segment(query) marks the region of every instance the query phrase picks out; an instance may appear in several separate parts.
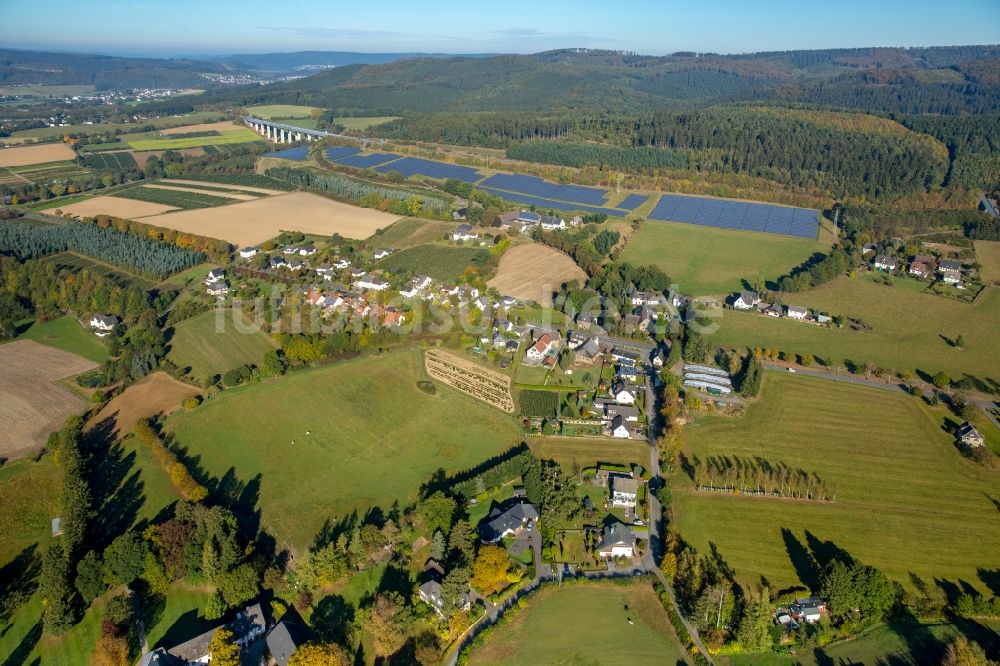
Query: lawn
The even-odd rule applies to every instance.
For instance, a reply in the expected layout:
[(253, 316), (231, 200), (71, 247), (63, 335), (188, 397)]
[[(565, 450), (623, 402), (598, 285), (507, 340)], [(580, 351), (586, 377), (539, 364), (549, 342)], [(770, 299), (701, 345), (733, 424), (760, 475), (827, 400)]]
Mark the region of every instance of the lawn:
[(449, 281), (457, 281), (466, 267), (474, 263), (481, 264), (488, 255), (487, 251), (476, 247), (459, 247), (428, 243), (399, 251), (379, 261), (376, 265), (380, 269), (404, 273), (425, 274), (436, 280)]
[(455, 225), (440, 221), (415, 218), (403, 218), (382, 231), (371, 236), (368, 240), (369, 245), (390, 247), (402, 249), (439, 240), (447, 233), (454, 229)]
[(471, 649), (469, 664), (516, 664), (526, 666), (534, 664), (677, 664), (685, 662), (685, 653), (676, 638), (667, 616), (648, 581), (644, 579), (624, 584), (590, 582), (559, 587), (550, 585), (528, 598), (526, 607), (492, 633), (482, 646)]
[(77, 354), (96, 363), (103, 363), (108, 357), (107, 347), (92, 333), (79, 324), (73, 317), (65, 316), (45, 322), (33, 322), (17, 339), (28, 339), (55, 348)]
[(131, 149), (140, 151), (159, 150), (174, 150), (199, 147), (251, 142), (261, 139), (258, 135), (248, 128), (239, 128), (231, 130), (224, 130), (215, 135), (195, 137), (168, 138), (141, 139), (128, 142)]
[(168, 358), (180, 368), (189, 368), (188, 373), (199, 382), (245, 364), (259, 364), (265, 353), (276, 348), (274, 343), (265, 332), (241, 315), (240, 322), (236, 320), (237, 310), (213, 310), (183, 321), (175, 325)]
[(319, 108), (307, 106), (282, 104), (274, 104), (272, 105), (267, 105), (248, 107), (247, 111), (257, 117), (267, 120), (278, 118), (310, 118), (313, 112), (322, 111)]
[[(685, 294), (698, 295), (722, 294), (740, 290), (744, 280), (751, 282), (760, 275), (772, 282), (815, 253), (828, 251), (832, 241), (826, 242), (761, 233), (726, 230), (689, 224), (653, 221), (645, 222), (626, 247), (621, 256), (622, 261), (640, 265), (653, 264), (664, 270)], [(828, 236), (824, 231), (820, 237)]]
[(647, 468), (650, 460), (649, 446), (646, 442), (629, 440), (551, 437), (530, 438), (529, 447), (538, 458), (554, 460), (568, 470), (573, 471), (595, 466), (600, 463), (607, 464), (638, 464)]
[(187, 587), (182, 583), (176, 583), (169, 590), (163, 605), (150, 608), (144, 607), (143, 612), (147, 633), (147, 639), (151, 650), (159, 646), (170, 647), (190, 639), (212, 628), (214, 623), (204, 619), (204, 610), (212, 594), (204, 589)]
[(177, 443), (207, 474), (219, 479), (227, 474), (259, 488), (259, 504), (264, 524), (274, 531), (280, 541), (300, 550), (310, 545), (326, 520), (335, 520), (354, 510), (364, 511), (376, 505), (387, 509), (395, 500), (404, 505), (416, 499), (419, 487), (441, 468), (450, 473), (465, 469), (518, 443), (514, 419), (442, 385), (433, 396), (418, 389), (420, 355), (415, 351), (360, 358), (294, 374), (261, 384), (228, 390), (194, 410), (170, 417), (165, 424)]
[[(860, 278), (842, 277), (817, 288), (795, 294), (784, 294), (785, 305), (797, 305), (862, 319), (873, 328), (869, 331), (818, 327), (794, 321), (726, 310), (711, 341), (718, 346), (745, 347), (761, 346), (799, 353), (813, 353), (816, 357), (842, 363), (846, 359), (859, 363), (867, 361), (897, 370), (919, 369), (930, 374), (940, 370), (957, 379), (966, 374), (1000, 382), (1000, 357), (996, 353), (996, 332), (1000, 324), (1000, 290), (992, 289), (974, 305), (905, 288), (901, 280), (892, 288)], [(960, 333), (966, 341), (963, 349), (956, 348), (943, 338), (955, 339)]]
[(669, 481), (674, 485), (675, 524), (681, 536), (704, 554), (716, 550), (743, 585), (757, 585), (764, 576), (775, 590), (815, 582), (815, 570), (808, 562), (810, 553), (821, 563), (839, 550), (876, 567), (904, 585), (912, 586), (911, 575), (945, 586), (963, 582), (986, 590), (978, 571), (997, 567), (1000, 531), (988, 526), (995, 519), (1000, 490), (997, 475), (961, 456), (941, 424), (941, 415), (933, 413), (912, 395), (820, 379), (771, 372), (766, 374), (762, 400), (750, 406), (745, 418), (707, 416), (687, 427), (688, 455), (756, 457), (818, 475), (837, 497), (833, 504), (696, 493), (688, 476), (678, 471)]
[(983, 282), (1000, 282), (1000, 241), (988, 241), (976, 240), (974, 244), (977, 261), (981, 264), (982, 268), (980, 270)]

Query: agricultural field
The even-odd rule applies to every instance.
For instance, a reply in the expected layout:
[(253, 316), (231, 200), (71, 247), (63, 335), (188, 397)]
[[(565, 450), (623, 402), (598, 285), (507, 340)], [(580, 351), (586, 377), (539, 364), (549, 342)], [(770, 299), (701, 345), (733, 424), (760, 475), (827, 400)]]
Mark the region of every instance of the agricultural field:
[(124, 171), (136, 166), (136, 161), (130, 152), (112, 152), (92, 154), (87, 154), (82, 156), (83, 164), (89, 168), (97, 170), (105, 170)]
[(440, 221), (417, 218), (404, 218), (370, 237), (368, 241), (372, 244), (382, 245), (399, 249), (403, 249), (439, 240), (447, 233), (454, 229), (454, 225)]
[(75, 159), (76, 155), (70, 147), (63, 143), (48, 144), (0, 149), (0, 167), (10, 167), (31, 165)]
[(578, 470), (599, 464), (638, 464), (647, 468), (650, 460), (650, 451), (647, 443), (634, 440), (551, 437), (533, 438), (529, 441), (529, 446), (534, 454), (541, 459), (553, 460), (569, 471)]
[(398, 220), (398, 216), (335, 201), (312, 193), (296, 192), (237, 203), (217, 208), (174, 212), (143, 220), (159, 226), (224, 240), (239, 246), (255, 245), (275, 237), (285, 230), (325, 236), (339, 233), (346, 238), (366, 239), (377, 229), (385, 227)]
[(270, 105), (255, 106), (246, 108), (247, 112), (259, 118), (266, 120), (272, 120), (278, 118), (310, 118), (314, 112), (322, 111), (322, 109), (315, 107), (284, 104), (274, 104)]
[(237, 201), (253, 201), (261, 195), (244, 192), (235, 192), (219, 187), (213, 188), (209, 187), (168, 184), (158, 180), (157, 182), (144, 185), (144, 189), (160, 190), (166, 192), (191, 193), (195, 194), (212, 196)]
[(138, 139), (127, 142), (130, 148), (137, 151), (160, 150), (168, 150), (253, 142), (258, 140), (259, 136), (251, 130), (245, 127), (224, 130), (215, 135), (192, 137), (171, 138), (167, 136), (163, 138)]
[(110, 430), (117, 435), (127, 434), (138, 420), (169, 414), (180, 408), (184, 399), (200, 394), (198, 389), (177, 380), (164, 372), (154, 372), (128, 387), (125, 391), (111, 399), (89, 422), (90, 427), (110, 419), (114, 423)]
[(981, 278), (984, 283), (996, 283), (1000, 284), (1000, 241), (990, 241), (976, 240), (974, 244), (977, 262), (982, 266), (980, 270)]
[(10, 167), (0, 170), (0, 184), (13, 185), (28, 183), (47, 183), (57, 180), (70, 180), (88, 176), (92, 174), (91, 170), (72, 161), (60, 161)]
[(943, 426), (943, 414), (929, 410), (921, 401), (903, 393), (809, 377), (770, 372), (765, 375), (763, 397), (741, 418), (705, 416), (687, 427), (688, 455), (703, 460), (711, 456), (758, 457), (773, 464), (782, 463), (817, 474), (835, 497), (835, 502), (794, 501), (697, 492), (684, 472), (673, 474), (675, 525), (680, 535), (703, 554), (716, 550), (742, 584), (753, 587), (764, 576), (774, 589), (814, 584), (816, 573), (809, 563), (809, 554), (822, 563), (838, 550), (877, 568), (909, 588), (914, 574), (930, 585), (969, 584), (984, 590), (988, 588), (978, 572), (997, 567), (1000, 550), (1000, 531), (982, 528), (996, 517), (997, 475), (961, 455)]
[(96, 363), (76, 354), (40, 344), (32, 340), (22, 339), (0, 345), (0, 406), (0, 456), (14, 458), (23, 455), (44, 444), (50, 432), (61, 427), (67, 417), (80, 411), (85, 405), (83, 399), (58, 384), (59, 380), (78, 375), (96, 367)]
[[(129, 151), (139, 168), (144, 169), (149, 159), (154, 156), (160, 158), (165, 151), (161, 150), (155, 150), (151, 151)], [(186, 156), (202, 156), (206, 154), (205, 147), (196, 147), (174, 151)], [(122, 148), (127, 148), (127, 145), (123, 145)]]
[(199, 180), (173, 179), (165, 179), (156, 182), (164, 185), (185, 186), (198, 189), (210, 193), (213, 191), (220, 191), (230, 193), (249, 193), (261, 195), (277, 195), (285, 193), (285, 191), (237, 184), (228, 184), (220, 182), (203, 181)]
[(384, 124), (392, 121), (398, 119), (398, 117), (392, 116), (385, 116), (381, 117), (353, 117), (351, 118), (343, 117), (336, 119), (336, 123), (344, 126), (346, 130), (353, 130), (362, 131), (372, 127)]
[(422, 375), (420, 353), (415, 351), (363, 357), (293, 374), (279, 379), (226, 391), (193, 410), (168, 417), (165, 425), (178, 447), (195, 460), (208, 476), (219, 478), (227, 474), (247, 484), (259, 480), (259, 508), (264, 525), (274, 531), (281, 545), (287, 544), (300, 551), (310, 545), (326, 521), (377, 505), (386, 508), (396, 500), (402, 505), (416, 499), (417, 488), (441, 467), (449, 474), (471, 466), (516, 444), (518, 433), (512, 418), (456, 391), (441, 389), (430, 395), (416, 386)]
[(28, 139), (47, 139), (55, 137), (61, 137), (67, 134), (99, 134), (121, 130), (125, 132), (135, 132), (138, 127), (152, 126), (158, 129), (215, 121), (221, 119), (223, 115), (217, 112), (206, 111), (146, 120), (135, 123), (100, 123), (75, 125), (64, 127), (52, 127), (36, 128), (15, 132), (12, 136), (2, 139), (7, 143), (21, 143)]
[(230, 121), (220, 121), (218, 122), (204, 123), (189, 125), (185, 125), (163, 129), (159, 133), (166, 136), (206, 132), (226, 132), (245, 128), (245, 125), (234, 123)]
[(92, 333), (72, 317), (64, 316), (44, 322), (33, 322), (28, 325), (27, 329), (20, 333), (17, 339), (31, 340), (35, 342), (81, 356), (94, 363), (103, 363), (108, 357), (108, 351), (104, 344)]
[(770, 282), (777, 279), (815, 253), (828, 251), (833, 239), (828, 232), (822, 230), (819, 241), (761, 233), (726, 230), (690, 224), (654, 221), (645, 221), (621, 254), (622, 261), (638, 265), (653, 264), (664, 270), (685, 294), (698, 295), (725, 294), (742, 289), (744, 280), (751, 282), (760, 275)]
[(114, 192), (110, 197), (130, 199), (183, 209), (185, 210), (217, 206), (232, 203), (231, 199), (221, 196), (214, 196), (206, 193), (156, 188), (146, 185), (136, 187), (132, 187)]
[(93, 217), (103, 214), (128, 219), (136, 219), (163, 214), (177, 209), (176, 207), (148, 201), (143, 201), (107, 195), (102, 195), (70, 203), (62, 204), (57, 209), (64, 214), (69, 214), (77, 218)]
[[(259, 364), (265, 353), (275, 349), (274, 343), (260, 327), (249, 321), (235, 310), (213, 310), (180, 322), (174, 328), (168, 359), (182, 369), (187, 368), (187, 373), (200, 382), (245, 364)], [(241, 321), (236, 321), (238, 315)]]
[(489, 280), (488, 286), (496, 289), (500, 294), (513, 296), (521, 300), (536, 302), (546, 307), (551, 306), (552, 294), (558, 291), (563, 283), (576, 279), (582, 285), (586, 283), (587, 276), (568, 255), (542, 244), (533, 243), (516, 246), (510, 249), (501, 257), (496, 276)]
[(486, 250), (473, 247), (457, 247), (439, 244), (427, 243), (399, 251), (379, 261), (376, 266), (383, 270), (405, 273), (424, 274), (441, 281), (457, 281), (463, 272), (470, 264), (483, 263), (488, 255)]
[[(147, 289), (153, 286), (154, 282), (146, 278), (129, 273), (122, 269), (99, 261), (89, 257), (71, 252), (65, 252), (48, 257), (47, 261), (53, 262), (59, 269), (71, 269), (77, 272), (87, 270), (94, 274), (99, 274), (110, 279), (117, 285), (122, 287), (130, 285), (136, 285)], [(88, 333), (88, 337), (94, 337)]]
[[(872, 327), (871, 331), (819, 327), (795, 321), (727, 310), (718, 322), (719, 330), (710, 336), (711, 343), (719, 346), (738, 347), (762, 346), (797, 353), (810, 353), (825, 361), (841, 364), (846, 360), (856, 363), (872, 362), (879, 366), (898, 370), (917, 369), (929, 374), (942, 370), (956, 380), (966, 374), (985, 380), (1000, 381), (1000, 356), (995, 354), (997, 325), (1000, 320), (1000, 290), (992, 289), (974, 305), (905, 288), (909, 281), (899, 280), (893, 288), (861, 278), (841, 277), (817, 288), (785, 296), (785, 304), (804, 306), (826, 312), (859, 318)], [(962, 349), (950, 344), (960, 333), (966, 342)]]
[(550, 585), (534, 593), (516, 615), (494, 630), (481, 647), (473, 647), (469, 654), (469, 665), (515, 664), (519, 665), (566, 664), (685, 664), (685, 651), (677, 639), (666, 613), (647, 578), (626, 583), (590, 582), (560, 586)]
[(439, 349), (430, 349), (425, 352), (424, 357), (425, 369), (431, 378), (466, 394), (486, 404), (509, 413), (515, 411), (510, 389), (510, 378), (506, 375), (475, 363), (455, 354)]

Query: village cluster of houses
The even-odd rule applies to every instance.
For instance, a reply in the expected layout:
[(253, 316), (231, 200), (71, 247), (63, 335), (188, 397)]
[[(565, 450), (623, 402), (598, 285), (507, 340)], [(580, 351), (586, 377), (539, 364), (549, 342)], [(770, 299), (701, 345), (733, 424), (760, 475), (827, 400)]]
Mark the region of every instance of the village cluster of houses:
[[(944, 259), (937, 260), (934, 256), (925, 254), (917, 254), (912, 257), (908, 265), (891, 255), (885, 254), (878, 254), (873, 258), (872, 267), (876, 270), (891, 273), (896, 273), (905, 270), (906, 274), (919, 279), (926, 279), (934, 276), (941, 282), (962, 288), (963, 276), (963, 266), (961, 262), (956, 260)], [(866, 244), (863, 249), (863, 255), (874, 254), (877, 248), (874, 244)]]
[(829, 315), (811, 312), (808, 308), (797, 306), (786, 306), (776, 303), (765, 303), (756, 291), (744, 291), (735, 295), (731, 302), (732, 307), (737, 310), (748, 311), (752, 310), (764, 315), (777, 318), (786, 317), (793, 320), (804, 321), (825, 325), (830, 323), (832, 319)]

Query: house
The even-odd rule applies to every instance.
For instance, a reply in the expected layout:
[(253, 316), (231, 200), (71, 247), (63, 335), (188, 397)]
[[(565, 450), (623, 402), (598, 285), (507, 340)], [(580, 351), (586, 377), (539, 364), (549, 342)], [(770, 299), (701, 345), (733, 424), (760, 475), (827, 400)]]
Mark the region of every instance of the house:
[(500, 304), (505, 308), (515, 307), (519, 303), (515, 297), (507, 295), (508, 296), (502, 296), (500, 300)]
[(390, 327), (395, 326), (402, 326), (405, 322), (405, 315), (394, 308), (388, 308), (384, 316), (383, 324)]
[(638, 480), (633, 477), (619, 474), (616, 474), (610, 477), (610, 488), (612, 496), (612, 505), (616, 507), (629, 508), (635, 508), (637, 500), (638, 490)]
[(93, 315), (89, 322), (89, 325), (98, 337), (104, 337), (110, 334), (117, 325), (119, 321), (117, 317), (110, 315)]
[(918, 263), (924, 264), (930, 268), (934, 265), (935, 259), (932, 255), (918, 254), (913, 257), (912, 261)]
[(452, 233), (452, 240), (457, 241), (475, 240), (479, 238), (479, 234), (472, 229), (471, 225), (467, 224), (460, 224)]
[(355, 268), (357, 269), (352, 269), (351, 274), (351, 278), (360, 278), (366, 275), (367, 271), (361, 268)]
[(875, 259), (874, 264), (874, 268), (878, 270), (888, 271), (890, 272), (895, 270), (897, 266), (897, 261), (895, 258), (888, 255), (878, 255)]
[(566, 223), (564, 219), (556, 216), (541, 216), (540, 221), (540, 225), (543, 230), (562, 230), (566, 228)]
[(308, 633), (306, 629), (300, 621), (293, 619), (287, 614), (273, 627), (266, 637), (267, 648), (275, 662), (280, 666), (287, 666), (289, 659), (298, 647), (307, 641)]
[[(143, 656), (139, 666), (184, 666), (210, 663), (211, 659), (208, 649), (213, 636), (220, 627), (216, 627), (185, 642), (170, 648), (161, 647)], [(235, 619), (225, 625), (234, 635), (236, 644), (243, 648), (264, 635), (267, 630), (267, 622), (259, 603), (248, 607), (238, 613)]]
[(223, 282), (213, 283), (208, 285), (206, 289), (208, 295), (220, 297), (225, 296), (229, 291), (229, 287), (227, 283)]
[(317, 250), (314, 246), (310, 245), (306, 245), (298, 248), (298, 254), (301, 256), (311, 256), (315, 254)]
[(500, 214), (499, 218), (500, 226), (506, 228), (510, 227), (517, 223), (519, 213), (515, 211), (508, 211)]
[(627, 525), (616, 522), (605, 527), (602, 532), (602, 538), (598, 548), (599, 555), (606, 558), (627, 557), (635, 557), (635, 536), (631, 528)]
[(613, 399), (618, 403), (624, 405), (634, 405), (636, 401), (638, 392), (636, 387), (620, 380), (615, 382), (612, 392)]
[(285, 254), (291, 255), (293, 254), (297, 254), (297, 248), (293, 246), (284, 246), (282, 249), (282, 253)]
[(287, 262), (285, 266), (288, 269), (292, 271), (298, 271), (302, 270), (306, 265), (302, 262), (294, 259)]
[(453, 220), (457, 221), (466, 219), (468, 214), (468, 210), (465, 206), (461, 208), (459, 208), (452, 213)]
[(809, 312), (807, 308), (796, 306), (788, 306), (787, 311), (787, 317), (794, 319), (803, 320), (807, 318)]
[(417, 290), (428, 288), (433, 282), (432, 278), (428, 276), (422, 275), (415, 275), (412, 280), (412, 284)]
[(638, 353), (631, 352), (618, 348), (612, 349), (612, 356), (614, 360), (624, 363), (629, 363), (633, 365), (638, 364), (641, 358)]
[(535, 212), (522, 210), (517, 213), (516, 221), (525, 225), (535, 225), (541, 223), (541, 215)]
[(926, 263), (915, 261), (911, 262), (908, 272), (910, 275), (921, 278), (926, 278), (930, 271), (929, 267)]
[(821, 610), (819, 605), (811, 599), (796, 602), (793, 612), (793, 616), (800, 620), (803, 620), (810, 624), (818, 622), (821, 618)]
[(953, 260), (941, 260), (938, 264), (938, 269), (942, 271), (947, 270), (960, 272), (962, 268), (961, 262)]
[(634, 423), (638, 422), (639, 416), (639, 412), (638, 408), (628, 405), (624, 405), (613, 402), (595, 401), (595, 407), (599, 406), (603, 408), (605, 417), (610, 420), (614, 420), (617, 417), (622, 417), (626, 423)]
[(335, 261), (333, 265), (336, 269), (343, 270), (349, 267), (351, 264), (350, 259), (342, 258)]
[(747, 310), (755, 307), (761, 300), (760, 296), (755, 291), (744, 291), (734, 300), (733, 305), (734, 308), (740, 310)]
[(626, 421), (622, 415), (617, 415), (612, 420), (610, 426), (611, 434), (612, 438), (629, 439), (631, 434)]
[(545, 358), (549, 356), (553, 349), (556, 343), (555, 338), (548, 333), (544, 333), (530, 346), (526, 352), (526, 362), (534, 364), (538, 364), (543, 362)]
[(377, 260), (382, 259), (390, 255), (396, 251), (394, 248), (382, 248), (375, 252), (373, 256)]
[(378, 276), (370, 276), (361, 279), (356, 283), (356, 287), (362, 290), (383, 291), (389, 287), (389, 283), (385, 278)]
[(575, 351), (578, 360), (585, 363), (593, 362), (600, 354), (600, 348), (598, 339), (595, 337), (589, 337), (585, 343), (577, 347)]
[(651, 350), (651, 363), (654, 368), (661, 369), (664, 367), (666, 360), (666, 356), (662, 348), (657, 347)]
[(486, 312), (491, 306), (491, 302), (484, 296), (480, 296), (472, 302), (472, 305), (481, 311)]
[(960, 442), (964, 445), (971, 448), (984, 447), (985, 441), (982, 435), (969, 422), (965, 422), (957, 429), (957, 435)]
[(225, 270), (221, 269), (214, 269), (210, 270), (206, 277), (205, 284), (211, 284), (219, 282), (225, 278)]
[(513, 339), (509, 340), (505, 343), (505, 351), (509, 353), (516, 353), (518, 350), (520, 345), (518, 340)]
[(483, 542), (492, 543), (500, 540), (508, 536), (514, 535), (526, 528), (530, 529), (529, 524), (532, 526), (539, 516), (537, 509), (532, 504), (525, 502), (516, 502), (504, 509), (495, 506), (479, 526), (478, 531)]
[(625, 362), (623, 361), (618, 364), (616, 371), (616, 378), (619, 379), (631, 382), (636, 382), (638, 379), (638, 372), (636, 364), (631, 362)]
[(656, 292), (651, 292), (635, 291), (629, 296), (631, 304), (637, 306), (641, 305), (650, 306), (661, 306), (667, 304), (667, 299), (662, 293)]
[(959, 284), (961, 281), (961, 271), (939, 267), (938, 271), (942, 281), (948, 284)]
[(247, 247), (239, 249), (239, 254), (241, 258), (247, 259), (256, 256), (260, 251), (258, 247), (252, 246), (251, 247)]
[(862, 256), (875, 252), (877, 246), (873, 243), (865, 243), (862, 248)]
[(581, 312), (576, 317), (576, 324), (579, 329), (585, 331), (589, 330), (594, 323), (594, 316), (588, 312)]
[(279, 268), (286, 267), (288, 264), (287, 260), (283, 257), (279, 255), (271, 257), (270, 262), (271, 268)]

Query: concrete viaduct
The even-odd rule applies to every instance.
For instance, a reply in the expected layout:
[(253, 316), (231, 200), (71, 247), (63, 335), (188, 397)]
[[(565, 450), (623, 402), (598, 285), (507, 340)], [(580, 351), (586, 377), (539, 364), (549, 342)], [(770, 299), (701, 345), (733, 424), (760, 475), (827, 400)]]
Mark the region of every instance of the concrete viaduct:
[(243, 117), (243, 123), (259, 134), (276, 143), (288, 143), (319, 140), (325, 137), (338, 135), (319, 130), (306, 129), (262, 119), (251, 116)]

